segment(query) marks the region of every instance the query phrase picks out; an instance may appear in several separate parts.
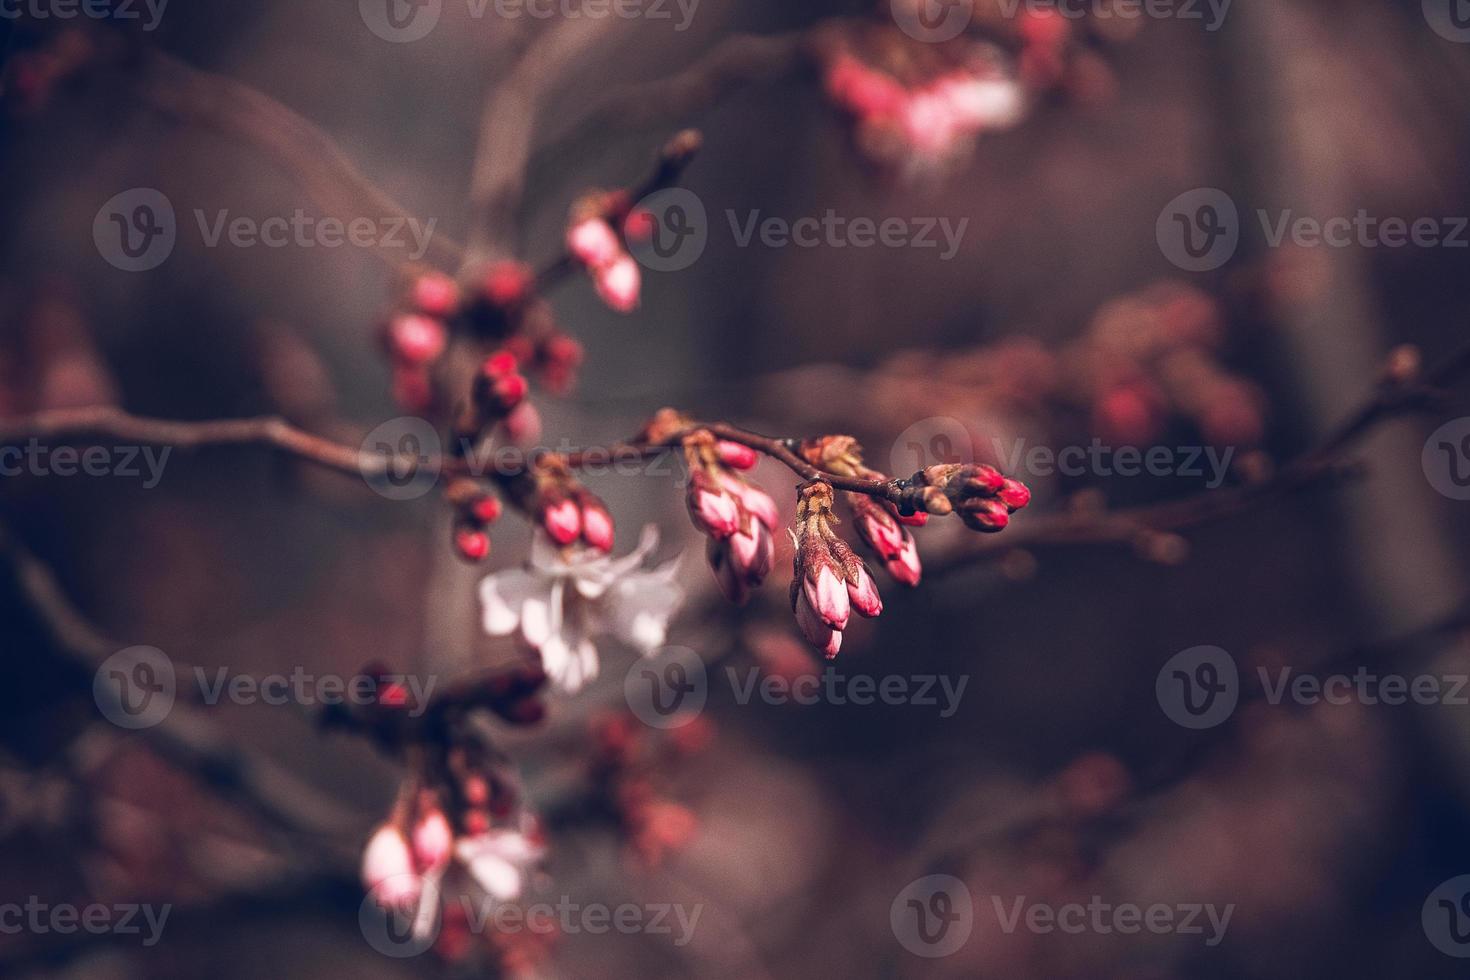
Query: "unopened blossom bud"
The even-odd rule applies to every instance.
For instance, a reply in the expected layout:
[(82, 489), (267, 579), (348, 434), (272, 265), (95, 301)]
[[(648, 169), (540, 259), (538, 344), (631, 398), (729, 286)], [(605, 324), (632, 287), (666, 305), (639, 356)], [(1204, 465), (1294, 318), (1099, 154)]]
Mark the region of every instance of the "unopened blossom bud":
[(902, 550), (907, 532), (901, 527), (893, 513), (866, 495), (852, 493), (847, 497), (854, 514), (859, 535), (868, 546), (882, 560), (887, 562)]
[(808, 603), (826, 625), (839, 631), (845, 629), (850, 615), (850, 605), (844, 578), (828, 553), (825, 542), (813, 534), (804, 537), (798, 550), (796, 559), (801, 576), (802, 590)]
[(416, 872), (408, 841), (398, 827), (385, 823), (371, 837), (364, 851), (361, 872), (363, 884), (382, 907), (402, 909), (410, 907), (417, 903), (423, 882)]
[(456, 549), (463, 558), (470, 562), (479, 562), (488, 557), (491, 547), (489, 536), (479, 529), (466, 527), (455, 532), (454, 540)]
[(758, 453), (753, 449), (742, 444), (720, 439), (716, 444), (716, 452), (721, 463), (732, 468), (740, 470), (749, 470), (756, 466), (759, 458)]
[(539, 442), (542, 434), (542, 424), (539, 412), (531, 401), (524, 401), (509, 413), (502, 423), (506, 437), (512, 445), (525, 448)]
[(578, 538), (582, 532), (581, 511), (570, 498), (562, 498), (548, 504), (542, 509), (541, 524), (553, 541), (559, 545), (568, 545)]
[(487, 494), (476, 499), (469, 507), (469, 513), (476, 522), (482, 525), (489, 525), (497, 522), (502, 513), (502, 505), (498, 498)]
[[(917, 511), (912, 515), (894, 514), (895, 518), (900, 524), (911, 527), (922, 527), (926, 525), (930, 515), (928, 511)], [(943, 505), (934, 500), (933, 504), (937, 509), (933, 512), (938, 516), (945, 516), (953, 510), (947, 498), (941, 494), (939, 495), (944, 501)], [(931, 503), (926, 492), (924, 499), (926, 507)]]
[(617, 260), (623, 250), (617, 234), (609, 224), (600, 218), (589, 218), (573, 224), (567, 232), (567, 249), (574, 259), (590, 269), (602, 269)]
[(703, 533), (722, 540), (729, 537), (739, 529), (739, 508), (735, 499), (702, 470), (691, 472), (686, 501), (694, 526)]
[(961, 489), (968, 495), (996, 495), (1003, 489), (1006, 479), (1000, 472), (993, 467), (983, 464), (963, 467), (960, 473), (962, 478)]
[(740, 503), (742, 507), (770, 530), (777, 530), (781, 525), (779, 509), (772, 498), (761, 489), (730, 474), (721, 472), (719, 476), (719, 481), (726, 491)]
[(986, 533), (993, 533), (1001, 531), (1009, 524), (1010, 514), (1005, 505), (997, 500), (973, 498), (964, 503), (959, 510), (959, 514), (966, 525), (972, 529)]
[(870, 618), (875, 617), (882, 612), (882, 604), (878, 591), (865, 565), (846, 542), (834, 536), (829, 543), (829, 550), (845, 583), (851, 607), (864, 616)]
[(386, 343), (390, 355), (394, 360), (406, 365), (419, 366), (431, 363), (443, 353), (447, 343), (446, 331), (442, 322), (427, 315), (407, 313), (395, 316), (389, 321), (386, 332)]
[(642, 243), (651, 239), (657, 227), (657, 218), (648, 208), (633, 208), (624, 220), (623, 227), (624, 235), (628, 240)]
[(609, 264), (594, 271), (594, 282), (599, 296), (612, 309), (621, 313), (629, 313), (639, 305), (641, 289), (641, 274), (638, 264), (630, 255), (622, 254)]
[(769, 573), (774, 560), (774, 540), (769, 529), (760, 521), (751, 521), (749, 526), (738, 531), (730, 538), (728, 544), (732, 566), (750, 585), (758, 585)]
[(441, 810), (433, 808), (420, 817), (414, 828), (412, 838), (412, 852), (415, 863), (422, 872), (441, 867), (450, 859), (453, 842), (453, 832), (447, 819)]
[(585, 492), (578, 495), (577, 502), (579, 507), (583, 540), (590, 546), (605, 553), (610, 552), (614, 545), (614, 522), (602, 501), (592, 494)]
[(917, 586), (921, 578), (922, 568), (915, 540), (905, 529), (903, 544), (898, 553), (884, 562), (886, 569), (895, 580), (910, 587)]
[(430, 272), (417, 277), (413, 282), (410, 293), (410, 301), (418, 311), (429, 316), (444, 319), (453, 315), (459, 302), (459, 289), (452, 277), (436, 272)]
[(542, 383), (554, 392), (564, 392), (570, 389), (575, 382), (577, 371), (585, 357), (584, 349), (579, 342), (565, 334), (558, 333), (545, 340), (538, 348), (538, 366)]
[(849, 575), (847, 582), (848, 597), (852, 608), (865, 617), (871, 618), (880, 615), (883, 608), (881, 598), (871, 576), (865, 567), (859, 567), (855, 573)]
[(707, 558), (721, 592), (727, 600), (737, 605), (744, 605), (750, 597), (750, 589), (745, 578), (735, 568), (730, 549), (729, 542), (710, 538), (706, 545)]
[(483, 294), (490, 305), (503, 312), (512, 310), (521, 306), (529, 296), (534, 277), (530, 268), (520, 262), (505, 261), (495, 263), (488, 269), (483, 282)]
[(795, 613), (798, 626), (809, 643), (818, 649), (829, 659), (836, 657), (840, 650), (843, 636), (842, 632), (831, 628), (812, 607), (807, 598), (804, 589), (798, 589), (795, 603)]
[(1031, 499), (1031, 492), (1024, 484), (1012, 479), (1007, 479), (997, 497), (1006, 507), (1012, 511), (1023, 509), (1028, 505)]

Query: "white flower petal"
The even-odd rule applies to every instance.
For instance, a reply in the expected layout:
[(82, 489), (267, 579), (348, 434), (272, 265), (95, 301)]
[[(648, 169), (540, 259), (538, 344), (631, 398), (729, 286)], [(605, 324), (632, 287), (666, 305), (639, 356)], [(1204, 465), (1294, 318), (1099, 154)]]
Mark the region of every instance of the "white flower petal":
[(679, 559), (675, 559), (655, 570), (626, 576), (617, 583), (604, 604), (604, 611), (610, 631), (622, 641), (633, 646), (646, 655), (663, 645), (666, 639), (669, 621), (684, 601), (685, 592), (676, 582)]
[(483, 608), (483, 627), (490, 636), (505, 636), (515, 631), (521, 620), (523, 605), (535, 594), (549, 589), (549, 582), (522, 569), (508, 569), (488, 576), (481, 582), (480, 595)]

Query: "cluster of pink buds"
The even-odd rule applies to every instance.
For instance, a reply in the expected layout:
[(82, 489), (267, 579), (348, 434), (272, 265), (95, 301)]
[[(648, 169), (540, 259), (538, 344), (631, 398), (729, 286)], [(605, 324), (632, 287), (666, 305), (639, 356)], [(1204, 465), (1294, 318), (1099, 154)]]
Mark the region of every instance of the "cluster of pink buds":
[(835, 522), (832, 487), (823, 481), (805, 485), (799, 493), (797, 516), (791, 530), (795, 546), (791, 601), (798, 625), (806, 639), (829, 658), (837, 656), (852, 611), (869, 618), (879, 616), (883, 607), (877, 588), (865, 564), (831, 528)]
[(927, 522), (927, 514), (922, 512), (904, 517), (893, 504), (858, 493), (848, 493), (845, 498), (854, 516), (859, 536), (895, 580), (907, 586), (917, 586), (923, 573), (915, 539), (907, 526), (920, 526)]
[(568, 547), (579, 541), (600, 552), (609, 553), (614, 548), (615, 524), (604, 502), (575, 479), (560, 456), (546, 455), (539, 458), (534, 465), (513, 483), (512, 490), (521, 509), (534, 517), (541, 528), (557, 546)]
[(985, 49), (960, 66), (947, 66), (906, 83), (846, 50), (839, 51), (826, 66), (825, 87), (830, 99), (854, 118), (858, 129), (858, 141), (865, 151), (884, 162), (895, 163), (908, 159), (941, 163), (960, 154), (981, 132), (1006, 128), (1019, 121), (1025, 110), (1025, 96), (1020, 84), (1001, 69), (998, 60)]
[(453, 854), (454, 831), (431, 791), (420, 790), (396, 807), (393, 816), (373, 833), (364, 851), (361, 872), (364, 886), (379, 905), (385, 908), (408, 912), (416, 908), (424, 894), (426, 884), (437, 880), (447, 867)]
[(475, 481), (467, 479), (457, 479), (450, 484), (445, 495), (455, 512), (453, 534), (456, 551), (467, 561), (477, 563), (487, 558), (492, 550), (488, 529), (501, 517), (502, 505), (498, 497)]
[(390, 317), (383, 328), (382, 339), (393, 368), (393, 391), (400, 404), (410, 411), (427, 411), (433, 399), (429, 370), (446, 350), (449, 334), (448, 322), (457, 312), (460, 300), (458, 287), (454, 280), (441, 273), (429, 271), (416, 275), (409, 285), (402, 308)]
[(780, 513), (771, 497), (740, 474), (754, 467), (759, 457), (748, 447), (700, 432), (685, 440), (685, 454), (690, 468), (686, 500), (693, 525), (708, 537), (707, 557), (721, 591), (732, 602), (743, 604), (770, 572), (774, 559), (774, 533), (780, 525)]
[[(638, 307), (641, 293), (641, 271), (607, 213), (607, 208), (600, 203), (595, 206), (578, 208), (584, 213), (574, 216), (566, 237), (567, 248), (572, 259), (588, 271), (600, 298), (612, 309), (621, 313), (629, 313)], [(636, 223), (640, 230), (645, 222), (640, 219)]]
[(918, 472), (908, 482), (908, 494), (930, 514), (944, 515), (953, 512), (971, 529), (985, 533), (994, 533), (1004, 530), (1009, 524), (1011, 514), (1027, 506), (1031, 498), (1030, 490), (1019, 481), (1006, 477), (993, 467), (983, 464), (939, 464)]

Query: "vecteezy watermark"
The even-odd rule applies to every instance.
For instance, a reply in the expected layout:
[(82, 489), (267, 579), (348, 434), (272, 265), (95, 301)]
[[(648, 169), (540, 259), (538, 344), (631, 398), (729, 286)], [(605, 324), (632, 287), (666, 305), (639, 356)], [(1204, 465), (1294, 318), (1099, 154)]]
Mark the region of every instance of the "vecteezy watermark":
[[(1366, 706), (1441, 705), (1460, 707), (1470, 706), (1470, 674), (1413, 674), (1381, 673), (1362, 665), (1352, 671), (1323, 674), (1301, 672), (1290, 666), (1256, 667), (1256, 679), (1267, 704), (1277, 706), (1288, 703), (1300, 706), (1361, 704)], [(1202, 646), (1183, 651), (1169, 660), (1157, 675), (1156, 692), (1161, 707), (1170, 719), (1184, 727), (1198, 729), (1214, 727), (1228, 719), (1237, 707), (1241, 691), (1240, 675), (1233, 657), (1220, 647)]]
[[(650, 454), (638, 449), (576, 446), (568, 440), (532, 447), (475, 444), (472, 440), (462, 440), (454, 444), (457, 473), (478, 479), (492, 475), (515, 476), (525, 473), (536, 459), (547, 454), (578, 455), (578, 471), (594, 478), (601, 475), (626, 477), (667, 478), (679, 485), (688, 477), (675, 451)], [(444, 464), (443, 443), (436, 429), (427, 420), (410, 415), (384, 421), (367, 435), (360, 446), (359, 470), (366, 483), (377, 493), (394, 500), (415, 500), (431, 491), (442, 475)]]
[(1445, 423), (1433, 432), (1425, 442), (1421, 458), (1422, 468), (1431, 486), (1442, 495), (1455, 500), (1470, 500), (1470, 417), (1462, 417)]
[(939, 958), (951, 955), (963, 947), (970, 937), (974, 924), (974, 906), (971, 894), (964, 882), (952, 876), (937, 874), (923, 877), (909, 884), (897, 894), (890, 906), (890, 926), (895, 937), (909, 952), (924, 958)]
[(38, 21), (57, 20), (71, 20), (81, 17), (94, 20), (143, 21), (141, 29), (147, 33), (156, 30), (170, 0), (0, 0), (0, 20), (18, 20), (23, 17)]
[(1460, 875), (1444, 882), (1434, 889), (1426, 899), (1421, 909), (1421, 923), (1426, 936), (1434, 947), (1446, 955), (1457, 958), (1470, 958), (1470, 875)]
[[(1287, 244), (1300, 248), (1470, 248), (1470, 218), (1460, 216), (1407, 218), (1398, 216), (1376, 216), (1361, 208), (1353, 215), (1316, 216), (1299, 214), (1291, 209), (1256, 209), (1254, 213), (1260, 227), (1262, 244), (1273, 250)], [(1172, 199), (1161, 211), (1156, 222), (1156, 238), (1162, 254), (1173, 264), (1186, 271), (1204, 272), (1222, 268), (1235, 254), (1242, 238), (1243, 223), (1235, 200), (1217, 188), (1197, 188)]]
[[(339, 249), (343, 247), (402, 250), (409, 261), (418, 261), (427, 251), (438, 220), (399, 215), (339, 217), (314, 215), (299, 207), (290, 214), (259, 217), (235, 214), (227, 208), (208, 211), (198, 207), (191, 212), (203, 247)], [(165, 263), (176, 246), (179, 232), (177, 216), (171, 201), (162, 192), (151, 188), (134, 188), (110, 198), (98, 211), (93, 222), (93, 238), (100, 255), (114, 267), (131, 272), (148, 271)]]
[(938, 259), (949, 262), (957, 253), (969, 223), (969, 217), (960, 218), (957, 222), (948, 217), (846, 217), (828, 207), (820, 216), (810, 215), (791, 219), (778, 216), (765, 216), (759, 208), (741, 214), (734, 209), (726, 209), (725, 216), (736, 245), (743, 249), (755, 243), (773, 249), (792, 247), (805, 249), (822, 248), (842, 249), (849, 248), (926, 249), (939, 250)]
[[(463, 0), (468, 16), (476, 21), (491, 17), (502, 20), (605, 19), (675, 21), (673, 29), (681, 33), (690, 27), (701, 0)], [(437, 27), (444, 12), (445, 0), (359, 0), (359, 13), (363, 22), (372, 33), (383, 40), (396, 43), (408, 43), (426, 38)]]
[(1470, 43), (1470, 6), (1462, 0), (1422, 0), (1422, 12), (1429, 26), (1441, 37), (1454, 43)]
[(1001, 438), (994, 438), (995, 457), (1000, 461), (1005, 472), (1020, 479), (1029, 477), (1046, 478), (1056, 475), (1073, 478), (1085, 476), (1133, 478), (1144, 475), (1161, 478), (1202, 479), (1206, 489), (1217, 489), (1224, 483), (1235, 449), (1230, 447), (1220, 450), (1212, 446), (1152, 446), (1145, 449), (1133, 446), (1110, 447), (1096, 437), (1086, 446), (1075, 445), (1057, 448), (1042, 445), (1028, 446), (1024, 438), (1012, 440), (1008, 446)]
[[(704, 908), (703, 904), (661, 903), (583, 903), (564, 895), (554, 902), (503, 902), (484, 895), (460, 894), (443, 901), (446, 908), (456, 908), (455, 921), (473, 935), (530, 933), (538, 935), (631, 935), (668, 937), (673, 946), (682, 948), (692, 941)], [(431, 947), (438, 936), (445, 915), (438, 909), (443, 886), (426, 880), (417, 914), (382, 909), (375, 890), (366, 895), (359, 909), (359, 926), (366, 941), (378, 952), (397, 959), (419, 955)]]
[[(758, 208), (743, 212), (727, 208), (723, 216), (735, 246), (742, 249), (757, 246), (773, 249), (796, 248), (866, 249), (877, 248), (934, 250), (942, 262), (955, 258), (968, 226), (969, 218), (845, 216), (830, 208), (819, 214), (792, 218), (766, 214)], [(647, 268), (664, 273), (690, 268), (704, 254), (713, 230), (702, 200), (687, 188), (674, 188), (655, 192), (640, 200), (630, 212), (637, 219), (630, 222), (629, 248), (632, 255)]]
[[(1203, 22), (1206, 31), (1213, 32), (1221, 28), (1233, 0), (997, 0), (996, 9), (1001, 17), (1012, 20), (1024, 15), (1053, 15), (1069, 20), (1091, 18), (1102, 21), (1114, 20), (1165, 19)], [(905, 33), (917, 40), (933, 43), (947, 42), (963, 33), (974, 18), (974, 0), (890, 0), (890, 9), (894, 20)]]
[(1235, 909), (1233, 902), (1220, 907), (1210, 903), (1155, 903), (1144, 905), (1126, 902), (1114, 904), (1095, 894), (1087, 903), (1074, 902), (1058, 905), (1030, 901), (1025, 895), (1004, 899), (999, 896), (990, 896), (989, 903), (1003, 932), (1009, 935), (1021, 929), (1033, 934), (1043, 935), (1059, 932), (1065, 934), (1134, 935), (1146, 932), (1156, 935), (1201, 936), (1206, 947), (1216, 947), (1224, 938)]
[[(418, 718), (426, 709), (438, 678), (403, 674), (345, 676), (331, 673), (315, 674), (298, 665), (288, 672), (258, 676), (233, 672), (227, 667), (195, 667), (189, 672), (198, 694), (190, 700), (210, 707), (226, 702), (244, 706), (255, 705), (279, 706), (294, 704), (306, 707), (345, 705), (364, 706), (378, 704), (384, 685), (393, 685), (406, 693), (406, 713)], [(158, 648), (137, 645), (120, 651), (103, 662), (94, 675), (93, 698), (103, 716), (121, 728), (138, 729), (153, 727), (166, 719), (179, 695), (179, 672), (171, 659)]]
[(866, 706), (877, 704), (889, 706), (911, 706), (939, 709), (939, 717), (947, 719), (955, 715), (969, 680), (968, 675), (961, 675), (957, 680), (951, 676), (930, 674), (873, 676), (864, 674), (845, 675), (828, 666), (821, 674), (807, 674), (791, 678), (775, 675), (766, 675), (757, 667), (751, 667), (742, 672), (733, 667), (726, 667), (726, 674), (737, 704), (746, 705), (755, 700), (774, 705), (794, 704), (808, 706), (820, 704)]
[(141, 945), (150, 948), (158, 944), (173, 906), (169, 904), (155, 905), (137, 903), (89, 904), (48, 903), (31, 894), (24, 903), (10, 902), (0, 903), (0, 935), (15, 935), (26, 933), (40, 935), (51, 933), (66, 935), (82, 932), (95, 935), (142, 936)]
[(1173, 20), (1202, 22), (1205, 31), (1213, 33), (1222, 27), (1233, 0), (997, 0), (997, 6), (1002, 16), (1013, 20), (1019, 15), (1053, 15), (1068, 20), (1092, 19), (1100, 21)]
[(140, 480), (144, 489), (152, 489), (159, 485), (172, 448), (148, 446), (93, 446), (82, 449), (70, 446), (50, 446), (33, 437), (23, 445), (0, 445), (0, 478), (27, 475), (42, 477), (70, 477), (80, 475), (96, 478), (111, 477)]

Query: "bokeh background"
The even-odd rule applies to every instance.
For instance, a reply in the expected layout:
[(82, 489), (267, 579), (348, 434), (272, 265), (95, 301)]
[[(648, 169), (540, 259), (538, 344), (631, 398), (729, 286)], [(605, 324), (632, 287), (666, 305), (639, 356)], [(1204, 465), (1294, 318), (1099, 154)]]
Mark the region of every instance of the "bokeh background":
[[(501, 734), (534, 806), (552, 812), (544, 894), (594, 902), (702, 904), (694, 941), (677, 949), (662, 935), (561, 936), (538, 976), (1448, 977), (1465, 969), (1427, 939), (1420, 908), (1439, 883), (1470, 870), (1470, 724), (1465, 706), (1273, 705), (1249, 698), (1223, 726), (1192, 732), (1170, 722), (1154, 695), (1157, 671), (1175, 653), (1202, 643), (1226, 648), (1240, 665), (1465, 674), (1466, 504), (1435, 492), (1420, 463), (1427, 434), (1467, 411), (1463, 397), (1378, 427), (1350, 452), (1360, 476), (1263, 499), (1221, 521), (1135, 542), (1012, 549), (937, 525), (919, 534), (932, 574), (918, 591), (883, 584), (887, 611), (851, 634), (835, 671), (968, 678), (954, 716), (917, 706), (739, 704), (723, 671), (818, 672), (790, 621), (781, 573), (746, 611), (720, 607), (673, 475), (598, 480), (627, 546), (643, 522), (657, 523), (692, 595), (670, 639), (701, 653), (712, 676), (700, 750), (658, 754), (651, 778), (698, 821), (686, 846), (650, 863), (613, 827), (577, 812), (596, 720), (620, 709), (632, 652), (605, 645), (601, 681), (579, 697), (554, 696), (544, 726)], [(862, 3), (702, 0), (685, 31), (653, 19), (606, 19), (538, 78), (524, 191), (496, 247), (539, 263), (558, 253), (569, 204), (588, 187), (633, 184), (674, 130), (698, 126), (706, 146), (683, 180), (710, 212), (710, 247), (689, 269), (647, 274), (641, 311), (617, 316), (578, 278), (552, 296), (558, 321), (588, 348), (578, 389), (540, 402), (549, 437), (591, 446), (630, 436), (663, 404), (781, 434), (853, 433), (880, 467), (960, 425), (977, 458), (993, 457), (994, 438), (1056, 448), (1091, 440), (1236, 449), (1235, 487), (1301, 454), (1372, 392), (1394, 347), (1414, 343), (1432, 365), (1463, 342), (1470, 304), (1465, 248), (1270, 248), (1253, 213), (1442, 218), (1470, 213), (1470, 48), (1433, 31), (1421, 3), (1237, 0), (1216, 32), (1181, 18), (1145, 18), (1098, 33), (1013, 129), (983, 134), (963, 160), (912, 179), (875, 165), (823, 88), (820, 58), (735, 82), (678, 106), (663, 83), (735, 34), (775, 36), (854, 21), (896, 34), (886, 11)], [(371, 660), (446, 678), (518, 655), (478, 632), (474, 570), (451, 556), (440, 500), (386, 501), (355, 480), (251, 449), (176, 454), (156, 488), (123, 478), (0, 478), (8, 684), (0, 688), (0, 900), (171, 902), (176, 911), (156, 948), (117, 937), (0, 935), (0, 974), (54, 977), (386, 977), (453, 974), (432, 955), (395, 963), (362, 941), (354, 853), (391, 802), (401, 770), (359, 738), (321, 733), (306, 712), (255, 705), (200, 708), (213, 748), (265, 761), (272, 786), (325, 829), (286, 835), (231, 795), (232, 772), (101, 720), (89, 671), (36, 617), (18, 553), (33, 554), (102, 636), (237, 673), (352, 672)], [(79, 66), (37, 96), (10, 78), (0, 155), (0, 403), (6, 416), (107, 402), (144, 416), (197, 420), (275, 413), (351, 444), (399, 410), (375, 335), (396, 283), (378, 257), (359, 249), (205, 247), (191, 213), (323, 214), (318, 188), (237, 131), (168, 113), (154, 54), (253, 88), (316, 124), (385, 192), (456, 240), (470, 237), (469, 176), (484, 100), (536, 71), (518, 59), (561, 20), (476, 18), (452, 1), (432, 35), (399, 45), (373, 35), (353, 4), (173, 0), (157, 25), (7, 18), (6, 62), (85, 40)], [(1005, 933), (987, 897), (1062, 903), (1233, 903), (1227, 937)], [(739, 247), (724, 215), (969, 218), (959, 250)], [(100, 258), (91, 231), (103, 201), (142, 185), (166, 193), (181, 216), (178, 247), (159, 269), (127, 274)], [(1240, 251), (1218, 270), (1185, 273), (1160, 250), (1155, 224), (1168, 201), (1199, 186), (1223, 188), (1246, 216)], [(932, 873), (958, 876), (977, 900), (973, 935), (957, 954), (929, 961), (909, 953), (890, 925), (890, 904), (910, 882)], [(1025, 522), (1210, 494), (1198, 479), (1018, 474), (1037, 492)], [(521, 561), (529, 532), (513, 517), (497, 527), (491, 569)], [(584, 123), (603, 95), (637, 84), (645, 101)], [(789, 512), (792, 475), (766, 462), (757, 476)]]

